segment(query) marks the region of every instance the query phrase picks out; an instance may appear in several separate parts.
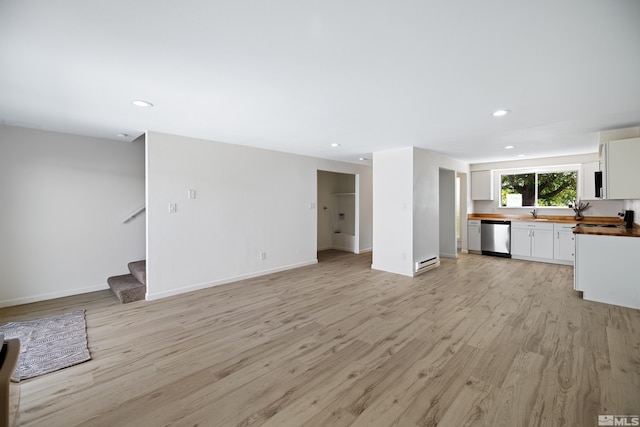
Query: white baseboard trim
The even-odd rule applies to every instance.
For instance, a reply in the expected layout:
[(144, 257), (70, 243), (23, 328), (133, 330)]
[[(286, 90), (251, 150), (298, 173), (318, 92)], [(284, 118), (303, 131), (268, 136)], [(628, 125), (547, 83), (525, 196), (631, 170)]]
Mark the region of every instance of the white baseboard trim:
[(355, 253), (353, 247), (336, 245), (337, 246), (334, 246), (330, 249), (346, 252)]
[(355, 254), (361, 254), (365, 253), (372, 252), (372, 248), (371, 247), (358, 250), (359, 251), (354, 251), (354, 249), (350, 247), (331, 246), (327, 247), (318, 248), (317, 251), (332, 250), (338, 250), (342, 251), (351, 252)]
[(43, 301), (65, 297), (109, 289), (108, 285), (105, 283), (103, 284), (80, 288), (76, 288), (62, 291), (42, 294), (32, 296), (13, 299), (0, 301), (0, 308), (20, 305)]
[(442, 258), (449, 258), (456, 259), (458, 257), (457, 254), (458, 253), (454, 254), (441, 253), (439, 256)]
[(382, 271), (400, 275), (408, 277), (413, 277), (413, 273), (412, 271), (408, 272), (402, 272), (394, 270), (383, 268), (378, 265), (372, 264), (371, 267), (372, 270)]
[(314, 260), (304, 261), (304, 262), (268, 269), (246, 274), (225, 278), (211, 282), (207, 282), (189, 285), (165, 291), (154, 293), (149, 292), (150, 285), (147, 285), (146, 301), (151, 301), (160, 299), (185, 293), (225, 284), (257, 277), (279, 272), (307, 266), (317, 264), (319, 260), (315, 259)]
[(536, 262), (556, 264), (573, 266), (574, 262), (572, 261), (558, 260), (543, 258), (526, 257), (522, 256), (517, 256), (511, 255), (511, 259)]

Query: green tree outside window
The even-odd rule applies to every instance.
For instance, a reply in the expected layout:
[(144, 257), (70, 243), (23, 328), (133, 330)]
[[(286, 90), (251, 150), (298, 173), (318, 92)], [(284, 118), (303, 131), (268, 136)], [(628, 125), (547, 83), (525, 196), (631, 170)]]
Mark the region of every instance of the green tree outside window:
[(565, 207), (575, 199), (577, 195), (577, 170), (569, 171), (534, 173), (505, 174), (501, 175), (501, 206), (508, 206), (507, 201), (507, 194), (521, 195), (522, 207), (552, 206)]

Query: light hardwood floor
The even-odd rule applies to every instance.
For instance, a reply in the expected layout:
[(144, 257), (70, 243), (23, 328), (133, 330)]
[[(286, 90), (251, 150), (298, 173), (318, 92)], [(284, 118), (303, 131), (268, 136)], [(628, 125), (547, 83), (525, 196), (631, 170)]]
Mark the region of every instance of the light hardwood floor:
[(29, 319), (85, 308), (92, 361), (21, 382), (20, 420), (24, 426), (278, 426), (483, 426), (597, 426), (597, 414), (640, 414), (640, 311), (581, 300), (572, 289), (572, 267), (462, 254), (457, 260), (443, 259), (441, 267), (413, 279), (371, 270), (371, 254), (355, 255), (329, 251), (319, 254), (320, 264), (155, 301), (122, 305), (107, 291), (0, 310), (0, 322)]

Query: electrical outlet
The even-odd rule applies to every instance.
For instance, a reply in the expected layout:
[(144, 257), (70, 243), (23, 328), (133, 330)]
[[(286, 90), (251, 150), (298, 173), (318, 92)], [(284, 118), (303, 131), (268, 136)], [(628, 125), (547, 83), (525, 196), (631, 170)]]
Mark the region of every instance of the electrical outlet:
[(175, 203), (170, 203), (169, 206), (169, 213), (172, 214), (177, 213), (177, 204)]
[(189, 199), (196, 199), (196, 190), (192, 189), (188, 190), (187, 198)]
[(265, 260), (266, 258), (266, 252), (261, 252), (260, 255), (260, 260)]

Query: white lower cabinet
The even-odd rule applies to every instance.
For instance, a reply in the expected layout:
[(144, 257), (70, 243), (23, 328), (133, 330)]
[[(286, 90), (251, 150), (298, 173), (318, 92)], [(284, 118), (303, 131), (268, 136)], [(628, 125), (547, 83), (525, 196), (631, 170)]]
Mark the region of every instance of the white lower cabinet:
[(574, 224), (554, 223), (554, 259), (559, 262), (564, 264), (571, 265), (574, 263), (575, 257), (575, 238), (573, 231)]
[(481, 253), (481, 220), (468, 220), (468, 250), (472, 252)]
[(526, 259), (540, 261), (553, 261), (554, 255), (553, 223), (517, 222), (512, 222), (511, 227), (511, 252), (512, 258), (521, 259)]
[(511, 227), (511, 253), (512, 257), (531, 257), (531, 229), (524, 227), (520, 227), (518, 223), (512, 222)]

